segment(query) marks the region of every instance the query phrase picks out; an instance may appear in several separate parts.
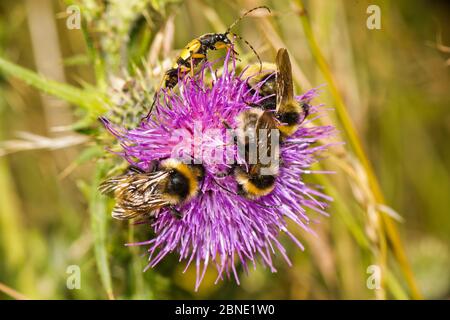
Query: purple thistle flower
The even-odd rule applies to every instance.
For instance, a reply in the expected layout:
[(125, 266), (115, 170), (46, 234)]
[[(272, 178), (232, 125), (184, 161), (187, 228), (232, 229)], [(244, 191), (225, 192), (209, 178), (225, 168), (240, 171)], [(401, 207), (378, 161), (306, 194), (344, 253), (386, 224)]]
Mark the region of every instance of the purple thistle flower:
[[(199, 75), (193, 78), (185, 77), (179, 82), (179, 94), (162, 90), (162, 102), (157, 101), (155, 112), (144, 120), (134, 129), (128, 130), (103, 119), (105, 126), (119, 141), (123, 149), (120, 153), (129, 163), (144, 170), (149, 170), (154, 160), (173, 157), (173, 149), (182, 145), (181, 151), (187, 152), (189, 157), (196, 159), (200, 157), (205, 168), (205, 176), (198, 196), (176, 208), (184, 215), (181, 219), (174, 218), (169, 209), (161, 209), (152, 223), (155, 234), (154, 239), (130, 245), (147, 245), (149, 254), (148, 268), (156, 266), (168, 253), (177, 252), (180, 261), (187, 260), (186, 269), (194, 262), (197, 270), (195, 289), (199, 287), (209, 264), (215, 265), (218, 271), (217, 281), (232, 274), (239, 285), (239, 279), (235, 264), (239, 261), (246, 272), (250, 262), (255, 268), (257, 257), (261, 257), (262, 261), (272, 272), (276, 272), (272, 256), (278, 251), (290, 266), (290, 261), (284, 248), (277, 237), (284, 231), (303, 251), (303, 246), (288, 229), (286, 220), (290, 219), (307, 232), (312, 232), (308, 225), (310, 221), (304, 209), (308, 208), (325, 215), (326, 202), (332, 200), (318, 190), (304, 183), (301, 177), (312, 172), (307, 169), (316, 160), (316, 154), (325, 149), (327, 145), (313, 145), (320, 139), (330, 136), (334, 129), (330, 126), (304, 126), (311, 122), (311, 117), (303, 123), (296, 133), (280, 145), (281, 162), (275, 188), (269, 195), (253, 200), (247, 199), (237, 194), (237, 184), (233, 175), (219, 175), (230, 170), (230, 165), (223, 161), (217, 161), (214, 151), (220, 154), (227, 145), (225, 122), (234, 127), (239, 113), (262, 100), (258, 94), (249, 90), (245, 79), (235, 73), (235, 58), (228, 52), (220, 75), (213, 68), (214, 63), (206, 63)], [(314, 89), (295, 98), (309, 103), (319, 93)], [(238, 157), (237, 148), (231, 147), (230, 155), (235, 162)], [(311, 112), (317, 115), (318, 107), (311, 107)], [(213, 81), (206, 81), (208, 72)]]

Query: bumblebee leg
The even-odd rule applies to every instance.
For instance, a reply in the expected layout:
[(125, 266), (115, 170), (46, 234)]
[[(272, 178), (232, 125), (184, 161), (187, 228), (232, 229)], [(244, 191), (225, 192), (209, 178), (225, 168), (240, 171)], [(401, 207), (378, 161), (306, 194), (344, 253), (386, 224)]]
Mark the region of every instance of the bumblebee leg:
[(172, 215), (177, 219), (181, 219), (183, 216), (181, 212), (173, 206), (170, 206), (169, 209)]
[(303, 103), (302, 106), (304, 116), (303, 117), (302, 121), (299, 123), (303, 123), (305, 121), (309, 114), (310, 110), (310, 105), (306, 103)]

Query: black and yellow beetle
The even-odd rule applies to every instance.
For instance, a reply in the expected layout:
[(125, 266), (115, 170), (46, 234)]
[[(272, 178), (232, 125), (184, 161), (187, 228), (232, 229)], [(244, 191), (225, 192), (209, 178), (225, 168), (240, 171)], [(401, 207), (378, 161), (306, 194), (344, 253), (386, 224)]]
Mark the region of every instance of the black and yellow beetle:
[(163, 80), (163, 86), (170, 89), (177, 85), (179, 77), (189, 72), (193, 73), (193, 68), (197, 66), (206, 59), (207, 53), (210, 50), (217, 50), (230, 47), (232, 43), (228, 36), (228, 35), (232, 35), (244, 41), (251, 49), (255, 54), (260, 62), (261, 63), (260, 58), (256, 51), (248, 42), (238, 35), (231, 33), (232, 28), (241, 20), (246, 16), (252, 12), (259, 9), (265, 9), (270, 12), (269, 8), (265, 6), (259, 6), (245, 12), (244, 14), (230, 25), (224, 33), (211, 33), (205, 34), (191, 41), (184, 47), (171, 68), (165, 72)]

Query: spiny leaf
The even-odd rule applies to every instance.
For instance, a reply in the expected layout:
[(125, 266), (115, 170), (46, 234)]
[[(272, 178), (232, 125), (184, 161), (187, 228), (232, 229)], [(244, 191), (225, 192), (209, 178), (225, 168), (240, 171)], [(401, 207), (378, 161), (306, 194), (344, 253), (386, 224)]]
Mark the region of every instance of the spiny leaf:
[(21, 67), (0, 57), (0, 73), (17, 78), (23, 81), (41, 91), (59, 98), (98, 115), (106, 111), (106, 109), (100, 94), (80, 89), (64, 83), (48, 79), (41, 75), (28, 69)]

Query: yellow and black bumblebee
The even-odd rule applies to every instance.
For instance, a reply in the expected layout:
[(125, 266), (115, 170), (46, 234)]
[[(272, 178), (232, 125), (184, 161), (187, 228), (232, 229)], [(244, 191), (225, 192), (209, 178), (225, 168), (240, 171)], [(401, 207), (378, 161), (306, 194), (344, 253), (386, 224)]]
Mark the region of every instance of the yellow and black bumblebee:
[[(258, 108), (252, 108), (239, 114), (237, 120), (237, 135), (239, 148), (244, 148), (245, 164), (234, 167), (234, 176), (238, 185), (238, 193), (249, 199), (257, 199), (272, 192), (275, 187), (276, 178), (279, 170), (279, 131), (277, 127), (278, 123), (274, 117), (272, 112)], [(273, 144), (272, 137), (274, 138), (275, 144)]]
[(245, 69), (241, 76), (242, 79), (246, 79), (249, 88), (252, 94), (256, 92), (258, 93), (258, 95), (264, 98), (259, 104), (258, 106), (264, 110), (274, 111), (277, 103), (276, 98), (277, 86), (276, 79), (277, 67), (275, 63), (262, 62), (262, 67), (258, 64), (252, 64)]
[[(284, 48), (280, 48), (277, 53), (275, 64), (264, 64), (262, 69), (259, 73), (256, 65), (252, 65), (246, 69), (242, 76), (244, 78), (248, 78), (248, 84), (250, 89), (258, 92), (259, 96), (266, 97), (259, 105), (260, 108), (273, 112), (275, 117), (279, 122), (278, 128), (283, 139), (295, 133), (301, 123), (305, 120), (309, 113), (310, 106), (305, 102), (300, 103), (295, 99), (292, 76), (292, 69), (288, 51)], [(258, 85), (261, 81), (263, 85)]]
[(259, 9), (265, 9), (270, 12), (269, 8), (265, 6), (258, 6), (247, 11), (240, 17), (230, 25), (224, 33), (211, 33), (205, 34), (189, 42), (182, 50), (180, 54), (177, 58), (172, 68), (166, 71), (163, 80), (163, 86), (167, 88), (172, 88), (177, 85), (179, 77), (189, 72), (193, 73), (193, 68), (197, 66), (206, 59), (208, 51), (229, 48), (233, 44), (227, 35), (232, 35), (244, 41), (256, 55), (259, 61), (261, 61), (256, 51), (248, 42), (238, 35), (231, 32), (231, 31), (236, 24), (246, 16), (252, 12)]
[[(275, 64), (265, 63), (262, 70), (257, 71), (257, 65), (252, 65), (244, 71), (242, 77), (247, 79), (250, 90), (257, 91), (260, 96), (267, 97), (260, 103), (238, 115), (237, 122), (237, 136), (245, 146), (245, 158), (247, 165), (234, 167), (234, 175), (238, 185), (238, 191), (247, 198), (256, 199), (272, 192), (275, 187), (276, 179), (278, 174), (280, 158), (279, 145), (285, 138), (295, 133), (300, 125), (309, 114), (309, 105), (305, 102), (300, 104), (295, 100), (293, 86), (291, 65), (289, 55), (285, 48), (280, 48), (277, 53)], [(248, 139), (248, 135), (256, 137), (256, 148), (253, 148), (253, 155), (257, 149), (257, 159), (251, 159), (251, 143)], [(269, 164), (263, 164), (261, 160), (261, 151), (273, 153)], [(276, 128), (278, 132), (277, 146), (273, 144), (270, 138)], [(265, 138), (265, 146), (261, 146), (261, 138)], [(260, 129), (267, 129), (261, 133)]]
[(178, 218), (182, 218), (182, 214), (174, 207), (188, 201), (197, 196), (201, 188), (200, 185), (204, 177), (204, 166), (196, 164), (186, 164), (179, 160), (171, 157), (160, 162), (154, 171), (146, 172), (132, 166), (125, 174), (109, 178), (100, 184), (99, 189), (103, 194), (113, 194), (116, 201), (112, 214), (114, 218), (122, 220), (137, 218), (153, 218), (160, 208), (168, 208), (173, 215)]

